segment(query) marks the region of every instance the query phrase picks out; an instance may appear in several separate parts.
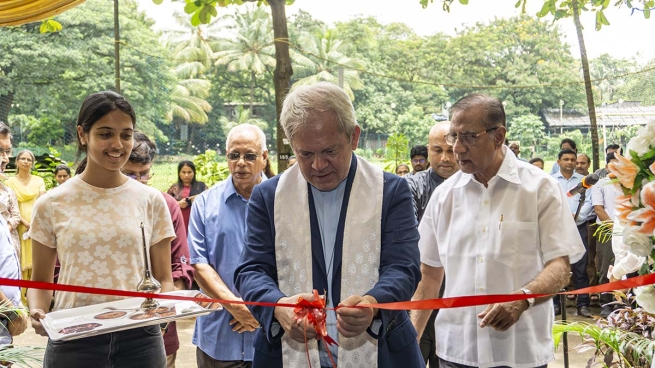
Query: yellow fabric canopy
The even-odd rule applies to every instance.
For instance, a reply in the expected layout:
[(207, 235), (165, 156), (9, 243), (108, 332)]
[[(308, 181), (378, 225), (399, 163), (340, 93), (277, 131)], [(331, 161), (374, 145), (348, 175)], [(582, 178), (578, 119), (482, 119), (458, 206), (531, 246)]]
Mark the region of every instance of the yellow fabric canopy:
[(78, 5), (82, 4), (86, 0), (0, 0), (0, 26), (15, 26), (43, 20), (61, 13)]

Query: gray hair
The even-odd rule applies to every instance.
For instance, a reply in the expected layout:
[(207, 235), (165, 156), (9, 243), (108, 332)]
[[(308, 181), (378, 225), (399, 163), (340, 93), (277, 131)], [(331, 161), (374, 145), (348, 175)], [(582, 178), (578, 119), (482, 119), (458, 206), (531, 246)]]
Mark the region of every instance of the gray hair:
[(466, 96), (455, 102), (450, 109), (451, 117), (456, 112), (461, 111), (465, 111), (472, 108), (480, 106), (484, 109), (483, 125), (488, 128), (492, 128), (496, 126), (501, 126), (506, 127), (506, 117), (503, 105), (502, 105), (501, 101), (494, 97), (478, 93), (474, 93)]
[[(25, 154), (29, 154), (31, 156), (32, 160), (32, 165), (31, 169), (33, 170), (34, 168), (35, 162), (36, 164), (35, 156), (32, 151), (26, 149), (18, 152), (15, 157), (15, 161), (18, 161), (19, 158)], [(17, 164), (16, 165), (16, 173), (18, 173), (19, 172), (19, 168)]]
[(234, 133), (242, 131), (249, 130), (255, 132), (258, 137), (259, 142), (261, 147), (261, 152), (268, 151), (266, 142), (266, 138), (265, 134), (262, 129), (255, 125), (245, 123), (247, 124), (241, 124), (233, 127), (229, 132), (226, 139), (226, 144), (225, 148), (228, 149), (229, 143)]
[(3, 137), (7, 137), (11, 138), (12, 137), (10, 128), (9, 127), (9, 126), (2, 121), (0, 121), (0, 136)]
[(339, 131), (350, 137), (357, 125), (354, 108), (351, 101), (346, 92), (334, 84), (326, 82), (321, 82), (310, 86), (299, 86), (295, 88), (286, 96), (282, 109), (280, 117), (280, 121), (285, 133), (286, 137), (291, 141), (294, 135), (305, 126), (312, 124), (312, 121), (308, 121), (308, 115), (313, 112), (320, 113), (330, 111), (336, 114), (339, 126)]

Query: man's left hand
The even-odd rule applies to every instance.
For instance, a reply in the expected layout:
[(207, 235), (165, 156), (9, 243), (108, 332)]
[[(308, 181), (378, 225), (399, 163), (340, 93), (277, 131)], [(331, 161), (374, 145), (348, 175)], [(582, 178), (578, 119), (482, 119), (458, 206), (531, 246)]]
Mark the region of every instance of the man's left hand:
[(373, 297), (369, 295), (361, 296), (357, 295), (353, 295), (339, 303), (339, 308), (336, 312), (337, 316), (337, 329), (343, 336), (349, 338), (357, 336), (366, 331), (366, 330), (371, 324), (374, 317), (377, 313), (377, 309), (373, 308), (348, 308), (361, 304), (376, 304), (377, 300)]
[(486, 309), (482, 313), (478, 314), (478, 318), (482, 319), (479, 326), (482, 328), (489, 326), (499, 331), (506, 331), (518, 321), (521, 315), (527, 308), (527, 303), (523, 299), (518, 301), (493, 304), (488, 305)]

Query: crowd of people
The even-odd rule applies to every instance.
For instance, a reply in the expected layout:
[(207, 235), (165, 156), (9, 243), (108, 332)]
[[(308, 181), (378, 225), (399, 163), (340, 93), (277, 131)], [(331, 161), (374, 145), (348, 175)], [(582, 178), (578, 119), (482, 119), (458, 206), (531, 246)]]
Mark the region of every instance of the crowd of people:
[[(17, 175), (0, 186), (0, 223), (0, 276), (52, 282), (56, 273), (59, 283), (134, 291), (147, 261), (163, 292), (197, 287), (209, 297), (223, 300), (295, 304), (301, 299), (313, 301), (317, 289), (326, 306), (326, 334), (339, 344), (327, 344), (325, 334), (287, 307), (247, 306), (226, 301), (224, 309), (196, 319), (193, 340), (198, 368), (302, 367), (366, 367), (544, 367), (554, 359), (551, 330), (555, 315), (562, 311), (557, 299), (546, 297), (456, 309), (413, 311), (377, 309), (377, 303), (489, 294), (554, 294), (569, 285), (571, 271), (575, 289), (608, 281), (607, 270), (614, 260), (610, 243), (592, 240), (596, 226), (613, 221), (616, 190), (606, 177), (588, 191), (585, 200), (564, 195), (589, 174), (590, 157), (577, 152), (575, 142), (563, 139), (554, 172), (545, 174), (542, 159), (520, 160), (520, 145), (506, 142), (507, 129), (504, 108), (498, 99), (475, 93), (462, 98), (451, 107), (451, 120), (433, 125), (425, 146), (412, 147), (410, 162), (390, 174), (354, 154), (361, 136), (353, 106), (345, 91), (327, 82), (293, 89), (284, 100), (280, 121), (293, 150), (289, 168), (277, 177), (267, 173), (268, 153), (265, 134), (256, 125), (238, 124), (227, 134), (226, 155), (230, 176), (210, 188), (198, 180), (193, 161), (180, 161), (177, 182), (163, 194), (148, 186), (157, 149), (155, 143), (137, 129), (137, 114), (127, 100), (114, 92), (91, 93), (82, 104), (77, 121), (78, 153), (83, 159), (72, 179), (68, 166), (56, 168), (57, 187), (47, 192), (38, 177), (30, 174), (35, 157), (28, 151), (17, 153)], [(48, 341), (44, 358), (44, 367), (174, 367), (179, 343), (174, 322), (104, 334), (70, 341)], [(0, 344), (7, 344), (31, 324), (37, 334), (47, 335), (40, 321), (50, 312), (113, 301), (118, 297), (55, 291), (29, 289), (23, 302), (19, 289), (0, 285), (0, 301), (29, 306), (29, 316), (19, 313), (1, 318)], [(0, 122), (0, 172), (4, 170), (11, 154), (11, 131)], [(578, 315), (590, 317), (590, 296), (577, 296)], [(145, 225), (148, 260), (143, 258), (140, 223)], [(608, 146), (607, 163), (616, 159), (621, 147)], [(600, 314), (612, 313), (609, 305)], [(607, 177), (606, 168), (596, 174)]]

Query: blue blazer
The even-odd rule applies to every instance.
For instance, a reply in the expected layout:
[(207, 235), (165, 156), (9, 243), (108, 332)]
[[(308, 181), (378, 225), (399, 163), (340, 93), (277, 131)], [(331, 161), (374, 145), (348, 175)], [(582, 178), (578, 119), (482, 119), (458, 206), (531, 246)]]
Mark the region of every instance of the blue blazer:
[[(419, 236), (410, 191), (406, 180), (388, 173), (384, 173), (384, 180), (381, 231), (381, 255), (378, 281), (372, 289), (365, 293), (374, 297), (379, 303), (410, 300), (421, 278), (418, 244)], [(285, 295), (278, 288), (275, 249), (274, 199), (279, 176), (256, 185), (251, 195), (248, 210), (246, 243), (238, 266), (235, 272), (235, 286), (245, 301), (276, 302)], [(378, 336), (369, 329), (368, 333), (378, 339), (378, 367), (385, 368), (401, 367), (406, 368), (425, 367), (416, 339), (417, 334), (410, 321), (406, 311), (388, 311), (380, 310), (379, 317), (383, 323)], [(253, 368), (282, 368), (281, 333), (272, 337), (271, 328), (274, 321), (273, 307), (248, 307), (262, 327), (256, 334), (254, 346), (255, 350)], [(357, 164), (354, 154), (348, 177), (335, 241), (334, 270), (332, 294), (335, 306), (340, 302), (343, 238), (345, 217)], [(319, 227), (311, 191), (308, 186), (312, 250), (313, 288), (321, 291), (328, 289), (327, 276)]]

